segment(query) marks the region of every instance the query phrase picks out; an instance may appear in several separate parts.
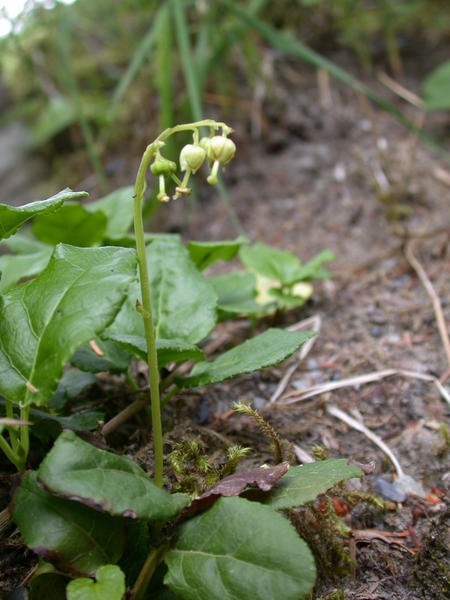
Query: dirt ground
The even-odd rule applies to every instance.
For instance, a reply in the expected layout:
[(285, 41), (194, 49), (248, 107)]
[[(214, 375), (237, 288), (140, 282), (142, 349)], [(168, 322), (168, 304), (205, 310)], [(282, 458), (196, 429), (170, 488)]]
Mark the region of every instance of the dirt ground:
[[(336, 253), (330, 280), (316, 285), (313, 299), (304, 307), (284, 316), (277, 323), (288, 324), (319, 314), (322, 322), (318, 339), (307, 357), (298, 365), (277, 404), (268, 402), (283, 376), (298, 358), (294, 357), (275, 369), (176, 396), (165, 412), (166, 444), (182, 435), (200, 434), (208, 452), (222, 452), (228, 442), (252, 446), (251, 462), (270, 460), (269, 450), (252, 421), (229, 413), (235, 400), (251, 401), (273, 425), (279, 434), (309, 453), (315, 444), (324, 447), (331, 457), (347, 457), (364, 464), (374, 461), (376, 470), (364, 478), (361, 490), (370, 492), (390, 489), (382, 480), (392, 482), (394, 468), (384, 454), (364, 435), (326, 412), (333, 405), (354, 416), (356, 410), (366, 425), (389, 445), (406, 473), (424, 485), (427, 497), (410, 496), (383, 513), (361, 503), (343, 517), (354, 533), (348, 548), (354, 555), (356, 566), (352, 574), (340, 579), (322, 573), (314, 599), (341, 589), (346, 600), (424, 600), (449, 598), (450, 588), (448, 554), (449, 534), (448, 490), (450, 471), (442, 424), (450, 426), (448, 406), (433, 382), (396, 375), (360, 386), (350, 386), (287, 405), (286, 396), (309, 386), (386, 369), (397, 369), (435, 376), (449, 387), (449, 368), (430, 299), (403, 252), (408, 240), (441, 300), (446, 323), (450, 323), (450, 187), (437, 168), (450, 172), (449, 166), (387, 116), (377, 111), (367, 111), (352, 91), (331, 82), (329, 103), (319, 97), (315, 79), (304, 77), (298, 92), (298, 73), (288, 60), (275, 66), (277, 95), (276, 102), (255, 115), (254, 125), (262, 125), (262, 136), (253, 138), (237, 122), (238, 155), (227, 171), (228, 193), (247, 237), (290, 250), (305, 261), (325, 247)], [(237, 236), (222, 202), (201, 187), (199, 202), (186, 221), (186, 209), (179, 203), (159, 211), (157, 228), (181, 232), (185, 239), (227, 239)], [(144, 420), (127, 425), (110, 442), (125, 449), (143, 464), (151, 464)], [(33, 562), (15, 537), (0, 542), (0, 572), (4, 573), (21, 560), (23, 576)], [(395, 205), (402, 202), (411, 208), (411, 217), (390, 223), (386, 218), (387, 206), (375, 189), (374, 180), (385, 175)], [(246, 321), (238, 325), (221, 324), (210, 341), (222, 349), (250, 334)], [(450, 126), (448, 118), (433, 123), (434, 133), (439, 135)], [(0, 574), (0, 590), (11, 591), (11, 579)], [(121, 402), (115, 402), (107, 408), (114, 414)]]

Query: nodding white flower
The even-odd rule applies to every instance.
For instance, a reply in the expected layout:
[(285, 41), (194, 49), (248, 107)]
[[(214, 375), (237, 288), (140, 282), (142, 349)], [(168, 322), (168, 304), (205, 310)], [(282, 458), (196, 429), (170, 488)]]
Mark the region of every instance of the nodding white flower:
[(235, 155), (236, 147), (233, 141), (227, 137), (221, 136), (213, 136), (209, 141), (208, 148), (207, 152), (209, 161), (212, 162), (217, 161), (223, 166), (229, 163)]
[(176, 163), (166, 158), (159, 154), (158, 153), (155, 159), (150, 168), (153, 175), (157, 176), (170, 175), (176, 172), (177, 167)]
[(200, 168), (204, 161), (206, 156), (206, 152), (200, 145), (188, 144), (183, 147), (180, 153), (180, 167), (182, 171), (186, 171), (189, 169), (195, 174), (198, 169)]

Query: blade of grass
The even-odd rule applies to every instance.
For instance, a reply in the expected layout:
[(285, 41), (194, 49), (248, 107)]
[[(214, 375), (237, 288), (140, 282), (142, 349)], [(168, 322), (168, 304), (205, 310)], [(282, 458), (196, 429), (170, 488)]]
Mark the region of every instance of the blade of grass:
[[(174, 122), (174, 116), (172, 107), (172, 25), (169, 10), (165, 9), (161, 15), (161, 22), (157, 29), (156, 50), (156, 83), (159, 101), (159, 128), (161, 132), (172, 126)], [(167, 155), (171, 156), (173, 150), (172, 138), (166, 142)]]
[(450, 154), (436, 143), (433, 139), (422, 131), (399, 110), (349, 73), (302, 43), (285, 33), (275, 29), (252, 14), (245, 8), (240, 6), (233, 0), (218, 0), (224, 6), (260, 33), (263, 38), (273, 47), (289, 55), (294, 56), (316, 67), (326, 70), (330, 75), (362, 93), (381, 109), (393, 117), (408, 130), (412, 132), (442, 157), (450, 161)]
[[(193, 55), (191, 49), (188, 30), (183, 5), (181, 0), (171, 0), (172, 13), (175, 25), (176, 36), (179, 53), (181, 59), (193, 120), (201, 120), (203, 113), (200, 89), (195, 71)], [(231, 222), (241, 236), (246, 234), (231, 203), (223, 182), (219, 179), (217, 184), (217, 188), (222, 201), (224, 204)]]
[(167, 4), (163, 4), (160, 9), (156, 12), (152, 23), (146, 34), (137, 48), (127, 69), (114, 90), (109, 111), (111, 122), (115, 121), (119, 109), (129, 87), (141, 69), (153, 46), (160, 32), (164, 27), (168, 12), (168, 8)]
[(70, 56), (71, 26), (69, 13), (66, 11), (62, 18), (59, 33), (59, 48), (65, 83), (69, 94), (74, 104), (79, 125), (88, 155), (97, 177), (99, 185), (103, 193), (108, 193), (108, 186), (106, 177), (96, 148), (92, 131), (83, 109), (77, 80), (72, 68)]

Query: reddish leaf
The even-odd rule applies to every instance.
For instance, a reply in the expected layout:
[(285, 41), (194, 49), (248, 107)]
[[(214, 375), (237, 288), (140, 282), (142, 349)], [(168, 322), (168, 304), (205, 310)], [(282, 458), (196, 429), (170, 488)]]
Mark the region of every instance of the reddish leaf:
[(241, 471), (233, 474), (219, 481), (182, 511), (181, 516), (184, 518), (192, 516), (198, 512), (205, 510), (220, 497), (239, 496), (246, 488), (258, 488), (262, 491), (266, 492), (270, 491), (280, 478), (286, 473), (289, 468), (289, 462), (284, 462), (273, 467), (261, 467), (246, 471)]

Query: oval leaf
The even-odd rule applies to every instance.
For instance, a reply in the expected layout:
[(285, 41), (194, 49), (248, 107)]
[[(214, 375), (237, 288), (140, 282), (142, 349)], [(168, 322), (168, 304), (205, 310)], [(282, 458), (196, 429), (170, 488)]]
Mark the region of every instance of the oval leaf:
[(450, 60), (447, 60), (432, 71), (425, 79), (422, 86), (422, 91), (426, 109), (430, 111), (435, 110), (443, 110), (450, 109)]
[(281, 510), (295, 508), (315, 500), (318, 495), (326, 492), (336, 484), (344, 480), (363, 476), (362, 471), (356, 466), (348, 463), (346, 459), (331, 459), (307, 464), (290, 468), (268, 495), (261, 500), (264, 504), (270, 504), (274, 509)]
[[(169, 363), (173, 362), (177, 363), (189, 360), (194, 360), (196, 361), (205, 359), (203, 351), (194, 344), (191, 344), (182, 340), (173, 339), (169, 340), (158, 339), (155, 343), (157, 352), (158, 364), (160, 368)], [(123, 348), (143, 361), (147, 362), (147, 343), (145, 337), (131, 335), (109, 334), (108, 339), (116, 342)]]
[(93, 575), (100, 566), (118, 561), (122, 553), (124, 544), (124, 520), (111, 517), (93, 510), (81, 504), (54, 497), (42, 489), (37, 482), (35, 472), (29, 472), (24, 477), (20, 486), (15, 493), (10, 510), (27, 546), (37, 554), (50, 562), (61, 572), (79, 575)]
[[(179, 340), (193, 344), (197, 343), (208, 335), (216, 323), (216, 311), (217, 297), (214, 290), (205, 277), (197, 270), (187, 251), (178, 240), (169, 238), (157, 238), (146, 248), (149, 271), (154, 326), (156, 339), (169, 340)], [(117, 336), (135, 336), (145, 339), (143, 321), (136, 309), (136, 300), (141, 300), (139, 283), (130, 287), (129, 296), (111, 327), (105, 332), (104, 337), (117, 340)]]
[(53, 250), (50, 246), (32, 254), (5, 255), (0, 257), (0, 292), (5, 292), (16, 284), (20, 280), (24, 278), (28, 278), (39, 274), (47, 265)]
[(247, 238), (240, 236), (234, 240), (214, 242), (191, 241), (187, 243), (187, 248), (193, 261), (198, 269), (201, 271), (205, 269), (212, 264), (220, 260), (224, 261), (228, 261), (232, 260), (239, 250), (241, 246), (247, 242)]
[(88, 578), (82, 578), (76, 579), (70, 582), (67, 587), (67, 600), (121, 600), (125, 592), (125, 576), (119, 567), (114, 565), (107, 565), (99, 568), (96, 574), (96, 582)]
[(311, 591), (315, 580), (315, 568), (313, 558), (309, 548), (286, 519), (268, 507), (239, 498), (220, 498), (210, 509), (182, 524), (179, 533), (165, 559), (168, 569), (165, 582), (178, 598), (189, 600), (301, 600)]
[(262, 243), (258, 243), (251, 246), (245, 246), (240, 249), (239, 255), (243, 263), (248, 269), (265, 277), (279, 281), (283, 284), (290, 284), (299, 279), (301, 272), (301, 265), (299, 259), (290, 252), (277, 249), (266, 245)]
[(96, 201), (84, 205), (85, 210), (91, 212), (102, 211), (105, 215), (107, 219), (106, 229), (104, 235), (109, 238), (116, 238), (125, 235), (129, 230), (133, 222), (133, 200), (134, 190), (132, 186), (120, 188), (116, 190), (104, 197)]
[(48, 214), (57, 210), (66, 201), (88, 196), (87, 192), (74, 192), (67, 188), (57, 194), (46, 200), (33, 202), (20, 207), (15, 207), (4, 204), (0, 204), (0, 239), (7, 238), (16, 232), (22, 224), (31, 218), (39, 214)]
[(102, 241), (105, 232), (107, 221), (107, 217), (102, 211), (90, 212), (78, 203), (65, 205), (57, 213), (36, 218), (32, 226), (32, 232), (36, 238), (47, 244), (55, 245), (59, 243), (71, 244), (76, 246), (87, 247), (98, 244)]
[(46, 269), (32, 282), (17, 287), (0, 297), (0, 309), (2, 317), (0, 323), (0, 392), (11, 401), (24, 404), (43, 404), (49, 400), (55, 391), (63, 366), (71, 357), (76, 349), (102, 331), (114, 318), (124, 299), (131, 281), (135, 278), (136, 260), (133, 250), (111, 247), (88, 249), (60, 245), (55, 250)]
[(254, 372), (260, 369), (276, 365), (286, 359), (315, 334), (307, 331), (291, 332), (285, 330), (272, 328), (252, 338), (219, 356), (216, 360), (209, 362), (205, 361), (196, 364), (190, 374), (186, 377), (176, 379), (177, 385), (181, 387), (194, 387), (222, 381), (241, 374)]
[(171, 495), (163, 489), (158, 488), (141, 468), (129, 459), (97, 448), (82, 440), (71, 431), (65, 431), (59, 436), (52, 449), (41, 464), (37, 473), (40, 481), (53, 493), (66, 498), (76, 498), (77, 501), (112, 515), (150, 520), (166, 521), (175, 516), (188, 502), (187, 497), (182, 495)]

